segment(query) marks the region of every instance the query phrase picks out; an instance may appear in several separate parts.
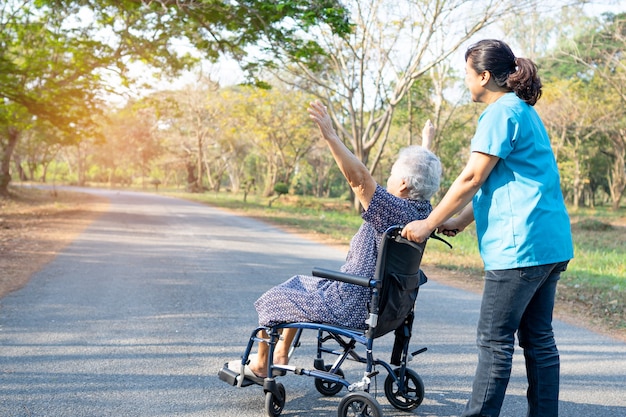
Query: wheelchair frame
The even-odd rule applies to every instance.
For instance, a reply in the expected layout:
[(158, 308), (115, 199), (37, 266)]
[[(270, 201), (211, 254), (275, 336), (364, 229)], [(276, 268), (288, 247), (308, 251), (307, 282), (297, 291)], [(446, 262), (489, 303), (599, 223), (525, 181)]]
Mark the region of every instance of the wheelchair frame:
[[(424, 399), (424, 385), (419, 374), (406, 366), (411, 357), (427, 351), (425, 347), (409, 354), (409, 345), (412, 329), (415, 301), (420, 287), (428, 280), (419, 268), (426, 242), (418, 244), (401, 237), (402, 226), (398, 225), (389, 228), (382, 236), (374, 278), (370, 279), (358, 276), (315, 267), (312, 272), (313, 276), (369, 287), (372, 291), (367, 329), (354, 329), (321, 323), (300, 322), (279, 324), (271, 327), (258, 327), (252, 332), (242, 358), (240, 373), (236, 373), (225, 365), (218, 373), (219, 378), (233, 386), (244, 387), (258, 383), (244, 377), (244, 368), (249, 362), (249, 357), (255, 343), (268, 343), (268, 377), (263, 380), (267, 416), (276, 417), (282, 413), (286, 402), (285, 389), (282, 383), (276, 381), (276, 376), (290, 372), (315, 378), (315, 388), (324, 396), (335, 396), (345, 387), (349, 393), (340, 402), (338, 412), (339, 417), (348, 415), (378, 417), (382, 416), (382, 410), (377, 400), (369, 393), (372, 378), (379, 374), (375, 366), (382, 366), (388, 374), (384, 384), (385, 395), (391, 404), (399, 410), (410, 411), (418, 407)], [(281, 329), (298, 328), (289, 353), (290, 359), (299, 344), (303, 330), (317, 330), (317, 352), (312, 369), (273, 363), (274, 349), (280, 338)], [(395, 329), (395, 340), (390, 363), (375, 357), (373, 353), (374, 340), (388, 333)], [(365, 364), (365, 370), (361, 379), (355, 382), (346, 381), (341, 366), (347, 359)], [(389, 307), (384, 297), (389, 297), (391, 282), (400, 287), (401, 296), (409, 299)], [(331, 365), (324, 362), (323, 354), (331, 354), (337, 356)], [(335, 341), (341, 349), (331, 349), (325, 343)], [(365, 356), (356, 352), (356, 346), (365, 346)], [(269, 338), (258, 337), (264, 329)], [(438, 236), (430, 236), (441, 240)]]

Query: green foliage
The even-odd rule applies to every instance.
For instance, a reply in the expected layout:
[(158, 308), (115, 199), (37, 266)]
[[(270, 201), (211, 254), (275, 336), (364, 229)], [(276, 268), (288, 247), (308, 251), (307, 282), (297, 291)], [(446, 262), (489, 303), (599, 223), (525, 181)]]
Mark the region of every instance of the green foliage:
[(295, 184), (294, 177), (302, 161), (318, 141), (318, 136), (314, 134), (314, 126), (306, 112), (306, 107), (311, 100), (310, 96), (286, 86), (275, 86), (270, 90), (256, 88), (249, 86), (237, 86), (220, 91), (215, 101), (220, 109), (219, 136), (216, 135), (212, 150), (222, 155), (237, 154), (230, 158), (227, 169), (234, 177), (233, 168), (237, 164), (242, 168), (237, 171), (240, 177), (255, 177), (257, 184), (263, 187), (263, 195), (270, 195), (276, 182), (282, 182), (289, 185)]
[(626, 156), (626, 124), (626, 76), (624, 55), (626, 51), (626, 14), (606, 14), (600, 19), (587, 21), (572, 39), (559, 46), (553, 53), (541, 61), (549, 80), (544, 89), (548, 107), (543, 103), (538, 106), (544, 110), (544, 120), (555, 142), (559, 157), (560, 166), (566, 168), (563, 172), (564, 182), (569, 199), (576, 208), (586, 200), (587, 204), (595, 204), (595, 198), (600, 190), (610, 197), (610, 202), (614, 210), (618, 210), (626, 185), (626, 171), (624, 167)]
[[(7, 8), (23, 4), (25, 8), (0, 16), (0, 39), (5, 49), (0, 50), (0, 95), (6, 99), (0, 105), (0, 144), (5, 145), (7, 128), (19, 130), (18, 158), (34, 172), (44, 172), (46, 164), (60, 155), (71, 162), (76, 178), (121, 183), (150, 176), (156, 169), (165, 184), (198, 180), (198, 188), (239, 190), (250, 177), (265, 196), (270, 195), (276, 182), (287, 183), (295, 194), (350, 198), (350, 191), (323, 143), (316, 142), (319, 135), (304, 111), (310, 97), (297, 92), (293, 85), (323, 96), (318, 81), (327, 86), (329, 105), (334, 106), (343, 139), (374, 172), (376, 180), (384, 184), (398, 149), (408, 143), (419, 143), (424, 120), (438, 118), (434, 149), (445, 167), (441, 195), (464, 166), (481, 105), (450, 102), (437, 93), (454, 87), (460, 78), (444, 62), (420, 62), (417, 55), (409, 94), (394, 95), (408, 87), (404, 70), (386, 66), (394, 51), (384, 54), (366, 42), (357, 45), (358, 34), (367, 28), (351, 25), (347, 11), (339, 1), (283, 0), (272, 2), (200, 2), (80, 0), (6, 1)], [(569, 201), (579, 200), (583, 205), (606, 204), (620, 192), (617, 133), (624, 130), (624, 106), (612, 84), (624, 85), (623, 50), (617, 35), (623, 35), (623, 15), (607, 15), (597, 20), (585, 18), (576, 10), (563, 10), (564, 23), (540, 19), (541, 29), (562, 29), (558, 45), (553, 51), (535, 50), (547, 58), (538, 60), (545, 89), (540, 104), (552, 100), (551, 107), (562, 109), (556, 116), (569, 115), (569, 120), (554, 118), (549, 128), (562, 172), (564, 192)], [(191, 111), (189, 90), (162, 92), (131, 103), (123, 109), (103, 109), (99, 93), (108, 89), (105, 74), (118, 73), (125, 86), (131, 86), (129, 63), (141, 61), (171, 76), (194, 63), (194, 59), (173, 52), (183, 39), (212, 59), (229, 52), (261, 70), (263, 61), (244, 57), (247, 47), (255, 43), (266, 51), (265, 57), (289, 87), (274, 79), (269, 89), (235, 87), (205, 94), (206, 79), (191, 88), (204, 95), (203, 102)], [(394, 33), (382, 29), (417, 30), (405, 14), (395, 22), (373, 16), (361, 16), (380, 26), (381, 44), (393, 48)], [(377, 73), (397, 72), (393, 82), (384, 81), (378, 86), (359, 84)], [(303, 65), (317, 78), (305, 79), (291, 73), (293, 60)], [(384, 123), (388, 101), (395, 103), (388, 137)], [(554, 35), (541, 32), (523, 44), (527, 46)], [(415, 50), (425, 52), (428, 41), (420, 37)], [(343, 62), (351, 69), (328, 67), (333, 59)], [(520, 15), (511, 25), (531, 22)], [(613, 81), (601, 78), (604, 73), (614, 75)], [(586, 114), (576, 113), (576, 109), (590, 109)], [(389, 2), (387, 12), (398, 11)], [(204, 134), (198, 145), (196, 133)], [(325, 44), (331, 39), (336, 50)]]
[(289, 187), (287, 184), (279, 182), (280, 183), (276, 183), (274, 187), (274, 192), (278, 194), (279, 196), (281, 195), (288, 194), (289, 192)]
[[(317, 24), (324, 24), (340, 35), (350, 31), (346, 10), (335, 0), (312, 1), (300, 0), (284, 0), (276, 2), (243, 1), (239, 2), (199, 2), (80, 0), (11, 0), (4, 3), (0, 12), (0, 126), (0, 145), (5, 155), (0, 155), (0, 193), (6, 193), (10, 178), (8, 165), (18, 132), (26, 130), (32, 120), (47, 121), (57, 130), (58, 143), (77, 143), (83, 140), (98, 138), (100, 134), (95, 118), (102, 112), (101, 93), (110, 91), (107, 74), (116, 74), (123, 86), (130, 87), (129, 64), (139, 61), (166, 76), (175, 76), (195, 63), (198, 59), (179, 52), (175, 46), (183, 38), (213, 61), (226, 52), (240, 58), (248, 45), (262, 41), (274, 42), (287, 41), (297, 30), (305, 30)], [(300, 44), (292, 43), (293, 52), (300, 55), (318, 54), (321, 49), (313, 41)], [(10, 147), (5, 133), (9, 128), (14, 132)], [(144, 171), (148, 150), (144, 149), (141, 159)], [(14, 114), (22, 114), (18, 121)]]
[(430, 118), (434, 111), (432, 99), (433, 93), (432, 79), (425, 77), (421, 77), (414, 82), (409, 91), (400, 102), (396, 110), (394, 118), (394, 124), (405, 126), (412, 122), (413, 125), (411, 129), (413, 133), (413, 137), (407, 139), (406, 145), (410, 139), (411, 144), (420, 144), (422, 128), (426, 120)]
[(619, 14), (607, 13), (596, 20), (585, 16), (579, 16), (577, 22), (567, 22), (576, 24), (575, 32), (573, 37), (561, 37), (555, 49), (556, 50), (537, 60), (544, 79), (552, 81), (566, 79), (581, 80), (585, 82), (591, 82), (594, 77), (595, 70), (601, 70), (606, 64), (612, 62), (606, 60), (607, 55), (617, 58), (613, 65), (618, 62), (624, 49), (624, 41), (626, 33), (626, 26), (624, 22), (626, 18), (626, 13)]

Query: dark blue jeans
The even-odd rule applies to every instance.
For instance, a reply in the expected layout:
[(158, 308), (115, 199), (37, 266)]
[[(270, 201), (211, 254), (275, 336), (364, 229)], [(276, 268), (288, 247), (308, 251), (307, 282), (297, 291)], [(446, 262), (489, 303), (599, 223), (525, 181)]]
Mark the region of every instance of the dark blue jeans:
[(565, 271), (568, 262), (506, 270), (485, 271), (485, 284), (477, 330), (477, 344), (479, 352), (478, 363), (473, 385), (472, 394), (461, 417), (495, 417), (499, 416), (511, 372), (516, 331), (520, 346), (524, 352), (528, 384), (527, 396), (528, 406), (527, 417), (558, 417), (558, 409), (560, 361), (553, 333), (552, 321), (556, 287), (561, 272)]

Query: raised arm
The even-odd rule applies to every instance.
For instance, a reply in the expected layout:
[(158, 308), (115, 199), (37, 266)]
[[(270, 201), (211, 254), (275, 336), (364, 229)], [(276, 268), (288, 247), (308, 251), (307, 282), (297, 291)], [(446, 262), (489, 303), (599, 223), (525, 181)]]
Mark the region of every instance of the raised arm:
[(331, 152), (339, 168), (348, 182), (364, 209), (368, 208), (371, 201), (377, 185), (366, 166), (343, 144), (332, 125), (332, 121), (324, 105), (319, 100), (311, 103), (308, 109), (309, 114), (312, 120), (316, 122), (323, 137), (328, 145)]
[(430, 119), (428, 119), (425, 124), (422, 131), (422, 144), (421, 146), (426, 149), (430, 149), (431, 146), (435, 136), (435, 128)]

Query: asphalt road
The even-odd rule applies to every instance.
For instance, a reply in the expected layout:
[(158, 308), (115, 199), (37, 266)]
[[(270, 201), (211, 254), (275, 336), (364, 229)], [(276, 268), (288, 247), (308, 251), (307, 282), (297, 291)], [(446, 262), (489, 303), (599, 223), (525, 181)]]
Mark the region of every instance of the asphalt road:
[[(110, 208), (54, 260), (32, 278), (25, 288), (0, 299), (0, 417), (193, 416), (255, 417), (264, 415), (264, 395), (259, 387), (238, 388), (227, 385), (215, 376), (224, 362), (239, 358), (257, 319), (252, 303), (263, 291), (297, 273), (309, 274), (313, 266), (333, 268), (340, 266), (346, 253), (284, 232), (267, 224), (198, 204), (165, 197), (138, 193), (88, 190), (110, 198)], [(410, 366), (422, 376), (426, 390), (424, 403), (411, 414), (395, 410), (383, 396), (384, 369), (377, 381), (378, 397), (386, 416), (459, 416), (468, 396), (476, 360), (474, 337), (480, 296), (431, 281), (423, 286), (417, 301), (412, 349), (427, 346), (429, 351), (417, 356)], [(554, 323), (562, 360), (561, 417), (626, 417), (626, 344), (562, 322)], [(335, 416), (342, 393), (335, 397), (321, 397), (309, 377), (290, 375), (280, 378), (288, 394), (283, 416)], [(502, 417), (525, 416), (525, 377), (522, 353), (518, 348)], [(292, 362), (311, 367), (314, 341), (311, 333)], [(376, 341), (375, 352), (390, 352), (391, 339), (386, 336)], [(361, 369), (352, 365), (343, 369), (347, 375), (360, 375)]]

